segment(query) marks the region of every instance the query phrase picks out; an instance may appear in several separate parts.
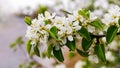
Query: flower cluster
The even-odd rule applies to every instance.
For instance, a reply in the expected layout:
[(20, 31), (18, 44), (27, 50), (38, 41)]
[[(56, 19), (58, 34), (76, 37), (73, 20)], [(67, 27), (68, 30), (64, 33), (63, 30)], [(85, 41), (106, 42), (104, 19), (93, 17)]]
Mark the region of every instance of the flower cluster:
[[(35, 49), (34, 47), (35, 50), (34, 50), (36, 54), (39, 54), (39, 50), (35, 47), (41, 44), (43, 46), (48, 46), (48, 50), (47, 54), (50, 58), (52, 53), (59, 61), (63, 62), (64, 60), (61, 49), (62, 46), (66, 46), (68, 47), (70, 51), (76, 51), (81, 55), (86, 57), (87, 56), (89, 61), (98, 63), (99, 62), (98, 58), (102, 60), (102, 61), (106, 63), (109, 58), (108, 56), (112, 54), (108, 52), (105, 51), (107, 50), (105, 45), (107, 45), (111, 43), (116, 35), (118, 31), (120, 24), (120, 7), (115, 5), (111, 5), (110, 9), (108, 11), (103, 17), (99, 17), (98, 13), (95, 12), (97, 11), (90, 11), (86, 9), (82, 9), (71, 12), (67, 14), (65, 15), (67, 16), (59, 16), (55, 13), (52, 14), (46, 11), (44, 14), (40, 14), (39, 13), (38, 18), (34, 19), (31, 21), (29, 17), (25, 19), (27, 24), (29, 25), (27, 29), (26, 36), (31, 41), (28, 46), (30, 48), (29, 46), (34, 45)], [(80, 40), (81, 41), (80, 44), (76, 45), (76, 41)], [(81, 44), (82, 48), (82, 49), (78, 47), (78, 48), (75, 47)], [(99, 6), (96, 7), (100, 7), (99, 5), (99, 3), (94, 4)], [(108, 5), (106, 5), (105, 9), (107, 9)], [(105, 40), (105, 41), (102, 40), (104, 36)], [(113, 60), (109, 60), (111, 61), (115, 60), (113, 56)], [(30, 50), (31, 49), (28, 49), (28, 53)], [(101, 7), (101, 8), (105, 8), (103, 7)], [(85, 65), (85, 63), (82, 64)], [(40, 43), (45, 43), (43, 44)], [(104, 54), (107, 53), (106, 55)]]
[[(82, 9), (78, 11), (74, 11), (73, 14), (69, 15), (68, 16), (68, 17), (55, 16), (57, 15), (55, 13), (51, 14), (50, 13), (46, 11), (44, 15), (43, 14), (39, 14), (37, 19), (33, 19), (31, 22), (31, 24), (32, 25), (28, 26), (26, 34), (26, 37), (34, 41), (34, 42), (33, 41), (34, 45), (36, 43), (35, 41), (39, 41), (40, 42), (42, 40), (46, 39), (46, 42), (49, 35), (48, 29), (49, 31), (52, 27), (56, 27), (57, 29), (57, 31), (58, 39), (62, 41), (63, 44), (67, 44), (66, 43), (67, 38), (69, 41), (73, 41), (74, 37), (73, 39), (73, 36), (79, 38), (79, 34), (77, 34), (77, 31), (81, 29), (81, 26), (85, 26), (86, 28), (86, 25), (89, 29), (89, 26), (87, 26), (90, 22), (96, 19), (98, 17), (93, 17), (91, 13), (90, 15), (90, 12), (86, 10), (82, 10)], [(84, 12), (84, 11), (88, 13), (87, 15), (89, 16), (87, 16), (80, 14)]]
[(102, 18), (102, 22), (103, 22), (107, 25), (115, 25), (119, 26), (118, 20), (120, 19), (120, 7), (116, 5), (111, 5), (110, 10), (109, 8), (108, 13), (105, 14), (103, 20)]
[(35, 19), (31, 21), (31, 25), (29, 26), (28, 26), (26, 34), (26, 37), (32, 40), (33, 40), (33, 44), (36, 44), (36, 41), (38, 41), (46, 39), (49, 35), (47, 31), (46, 31), (49, 27), (50, 29), (49, 25), (46, 25), (45, 21), (49, 19), (52, 19), (55, 15), (54, 13), (52, 16), (47, 12), (46, 11), (45, 16), (43, 16), (43, 14), (38, 15), (38, 19)]

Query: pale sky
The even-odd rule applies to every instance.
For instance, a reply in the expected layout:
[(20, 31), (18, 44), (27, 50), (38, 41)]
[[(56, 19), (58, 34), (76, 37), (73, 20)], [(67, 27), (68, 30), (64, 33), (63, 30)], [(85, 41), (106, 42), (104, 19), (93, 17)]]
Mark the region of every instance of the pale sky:
[(18, 9), (23, 8), (26, 6), (30, 6), (31, 8), (35, 8), (38, 4), (47, 5), (53, 5), (55, 0), (0, 0), (0, 10), (2, 10), (4, 12), (8, 12), (9, 9), (9, 12), (16, 12)]

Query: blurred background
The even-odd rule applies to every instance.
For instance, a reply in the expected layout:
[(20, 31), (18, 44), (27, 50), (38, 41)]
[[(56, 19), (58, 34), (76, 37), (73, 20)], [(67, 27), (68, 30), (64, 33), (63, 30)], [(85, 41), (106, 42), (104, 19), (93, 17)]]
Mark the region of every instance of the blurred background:
[[(27, 25), (25, 24), (23, 20), (24, 17), (20, 17), (16, 14), (22, 13), (33, 12), (33, 10), (35, 10), (39, 4), (52, 4), (52, 1), (46, 0), (0, 0), (0, 68), (18, 68), (20, 64), (25, 58), (26, 57), (26, 53), (22, 53), (25, 51), (17, 50), (17, 52), (14, 52), (13, 49), (10, 48), (10, 44), (15, 41), (18, 36), (23, 36), (23, 38), (25, 38), (24, 35), (25, 37), (26, 27)], [(27, 6), (31, 7), (31, 10), (27, 11), (26, 8)]]

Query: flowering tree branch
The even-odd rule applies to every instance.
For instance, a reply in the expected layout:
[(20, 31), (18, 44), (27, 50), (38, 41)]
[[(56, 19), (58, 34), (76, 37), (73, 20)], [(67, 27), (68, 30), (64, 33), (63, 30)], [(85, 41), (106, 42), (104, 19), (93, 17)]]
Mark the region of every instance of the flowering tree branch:
[[(104, 43), (100, 43), (100, 41), (99, 39), (103, 37), (106, 37), (106, 43), (109, 44), (113, 41), (115, 36), (120, 34), (120, 32), (118, 32), (120, 24), (120, 20), (118, 15), (115, 13), (114, 15), (112, 11), (115, 10), (119, 12), (118, 8), (119, 10), (120, 8), (117, 6), (113, 6), (109, 11), (103, 18), (99, 20), (97, 16), (96, 18), (89, 10), (85, 9), (81, 9), (72, 13), (70, 13), (64, 10), (60, 10), (63, 12), (67, 14), (67, 16), (61, 17), (63, 16), (58, 16), (54, 13), (52, 14), (46, 11), (44, 14), (40, 14), (39, 13), (38, 18), (32, 20), (28, 17), (25, 17), (25, 21), (27, 25), (28, 23), (28, 28), (26, 33), (26, 37), (28, 37), (30, 41), (26, 46), (27, 48), (28, 53), (30, 53), (32, 46), (34, 49), (34, 53), (38, 56), (40, 57), (39, 50), (40, 43), (44, 43), (41, 45), (44, 46), (48, 45), (47, 54), (50, 58), (53, 54), (60, 62), (63, 62), (64, 61), (64, 57), (61, 49), (63, 45), (67, 46), (68, 47), (70, 51), (74, 51), (77, 49), (77, 52), (81, 55), (85, 57), (96, 54), (99, 59), (106, 63), (105, 50), (105, 48)], [(83, 50), (79, 50), (77, 47), (76, 49), (76, 40), (79, 36), (82, 37), (82, 43), (81, 43)], [(99, 28), (99, 30), (103, 30), (105, 29), (106, 34), (100, 35), (96, 35), (88, 32), (90, 32), (90, 31), (100, 33), (97, 31)], [(91, 48), (94, 50), (92, 54), (88, 54), (91, 53)], [(94, 38), (96, 38), (97, 42), (93, 43), (94, 42)], [(105, 18), (110, 18), (109, 21), (107, 21), (108, 19)], [(109, 28), (104, 28), (104, 26), (108, 27)], [(58, 42), (58, 40), (61, 40), (61, 42)], [(52, 42), (50, 41), (51, 39), (52, 41)], [(103, 23), (106, 22), (108, 23)], [(95, 30), (96, 28), (97, 30)], [(76, 39), (74, 38), (76, 37)], [(115, 8), (117, 9), (114, 9)]]

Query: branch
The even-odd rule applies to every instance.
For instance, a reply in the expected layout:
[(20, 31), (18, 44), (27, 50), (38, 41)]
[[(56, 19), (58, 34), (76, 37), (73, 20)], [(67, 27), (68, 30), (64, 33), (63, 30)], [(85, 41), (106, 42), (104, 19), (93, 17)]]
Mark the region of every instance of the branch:
[[(105, 34), (101, 35), (95, 35), (91, 33), (90, 34), (90, 35), (96, 38), (99, 38), (107, 36)], [(115, 35), (120, 35), (120, 32), (119, 32)]]

